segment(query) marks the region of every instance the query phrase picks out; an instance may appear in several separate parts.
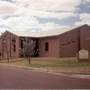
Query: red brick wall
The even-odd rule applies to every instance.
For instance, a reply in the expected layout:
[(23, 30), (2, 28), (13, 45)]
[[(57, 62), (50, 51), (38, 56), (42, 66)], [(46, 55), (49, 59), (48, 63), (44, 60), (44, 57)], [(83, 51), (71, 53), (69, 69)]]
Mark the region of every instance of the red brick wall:
[(80, 37), (81, 49), (86, 49), (90, 51), (90, 27), (81, 27), (80, 32)]
[(61, 35), (60, 38), (60, 57), (72, 57), (76, 56), (76, 54), (78, 51), (78, 30), (72, 30), (68, 32)]
[[(4, 57), (2, 58), (7, 58), (7, 55), (11, 58), (18, 58), (19, 56), (19, 37), (18, 37), (15, 35), (11, 33), (7, 32), (5, 32), (1, 37), (0, 44), (0, 48), (1, 58)], [(15, 46), (15, 52), (14, 49), (14, 44)], [(3, 37), (4, 40), (2, 40)], [(14, 41), (13, 40), (15, 40), (15, 44)], [(8, 52), (9, 53), (7, 53), (7, 52)]]
[[(59, 57), (59, 50), (60, 52), (59, 47), (59, 39), (56, 37), (49, 37), (47, 38), (43, 38), (39, 39), (39, 56), (42, 57)], [(48, 42), (49, 46), (49, 47), (48, 51), (45, 51), (45, 43)]]
[(86, 49), (90, 51), (90, 27), (86, 25), (85, 25), (83, 26), (82, 26), (78, 28), (72, 30), (61, 35), (60, 36), (60, 57), (72, 57), (76, 56), (76, 53), (81, 49)]
[[(39, 56), (42, 57), (75, 57), (77, 52), (80, 50), (78, 49), (86, 49), (90, 51), (90, 26), (85, 25), (83, 26), (82, 26), (78, 28), (72, 29), (74, 30), (69, 31), (57, 36), (47, 37), (40, 38), (38, 39), (39, 43)], [(1, 37), (1, 39), (4, 35), (7, 41), (6, 45), (8, 46), (9, 55), (10, 53), (10, 42), (11, 44), (11, 57), (14, 58), (20, 57), (20, 42), (21, 38), (11, 33), (7, 32), (5, 32)], [(16, 44), (16, 52), (13, 51), (13, 47), (12, 40), (14, 36), (16, 40), (15, 46)], [(3, 50), (2, 49), (3, 44), (2, 46), (2, 41), (0, 38), (0, 52), (2, 55)], [(49, 50), (47, 51), (45, 51), (45, 43), (48, 42), (49, 46)], [(5, 48), (4, 50), (4, 57), (7, 57), (6, 54)], [(30, 39), (31, 41), (31, 38), (27, 38)]]
[[(0, 58), (3, 58), (4, 59), (8, 57), (9, 55), (9, 58), (17, 58), (21, 57), (21, 51), (23, 54), (23, 47), (22, 49), (20, 43), (21, 45), (21, 41), (22, 39), (24, 43), (25, 40), (29, 40), (29, 42), (30, 42), (32, 38), (30, 37), (20, 37), (11, 33), (7, 31), (6, 32), (2, 34), (0, 41), (0, 51), (1, 55)], [(5, 41), (2, 41), (2, 37), (4, 40)], [(14, 49), (14, 44), (15, 46), (15, 52)], [(13, 40), (14, 38), (15, 42)], [(8, 54), (7, 52), (8, 50)], [(3, 45), (3, 43), (4, 43), (4, 44)]]
[[(85, 49), (90, 50), (90, 27), (86, 25), (79, 27), (72, 30), (64, 33), (60, 35), (55, 37), (51, 37), (41, 38), (40, 41), (39, 46), (40, 44), (40, 56), (49, 57), (75, 57), (79, 50), (81, 49)], [(47, 53), (45, 50), (45, 42), (49, 42), (49, 50)]]

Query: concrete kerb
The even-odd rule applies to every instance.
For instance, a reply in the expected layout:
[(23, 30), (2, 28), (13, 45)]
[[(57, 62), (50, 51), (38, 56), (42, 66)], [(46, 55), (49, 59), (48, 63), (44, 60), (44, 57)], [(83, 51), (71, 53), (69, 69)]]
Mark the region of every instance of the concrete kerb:
[(1, 65), (5, 66), (9, 66), (18, 68), (23, 69), (36, 71), (41, 72), (43, 72), (55, 75), (60, 75), (74, 78), (79, 78), (90, 79), (90, 75), (78, 74), (67, 74), (63, 72), (55, 72), (54, 70), (43, 68), (38, 68), (32, 67), (22, 66), (10, 64), (1, 63), (3, 64), (0, 64)]
[(44, 68), (38, 68), (25, 66), (22, 66), (10, 64), (2, 64), (4, 63), (0, 64), (0, 65), (7, 66), (15, 67), (28, 70), (33, 70), (41, 72), (49, 72), (49, 70)]

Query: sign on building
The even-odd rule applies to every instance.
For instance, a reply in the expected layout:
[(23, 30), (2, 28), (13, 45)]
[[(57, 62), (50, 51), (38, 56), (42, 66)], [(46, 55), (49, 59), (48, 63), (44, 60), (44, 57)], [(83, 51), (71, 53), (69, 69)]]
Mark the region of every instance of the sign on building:
[(78, 58), (80, 60), (89, 60), (89, 52), (90, 51), (86, 50), (83, 49), (79, 51)]

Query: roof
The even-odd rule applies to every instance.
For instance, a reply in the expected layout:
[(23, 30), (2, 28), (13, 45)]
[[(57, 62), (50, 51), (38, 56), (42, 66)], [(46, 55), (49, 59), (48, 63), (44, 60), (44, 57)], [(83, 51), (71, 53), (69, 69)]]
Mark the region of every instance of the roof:
[(70, 28), (72, 29), (67, 29), (61, 33), (59, 33), (55, 35), (56, 34), (49, 36), (38, 37), (41, 38), (52, 37), (56, 37), (67, 33), (71, 31), (78, 30), (80, 30), (80, 28), (85, 27), (89, 27), (90, 29), (90, 26), (86, 24), (84, 24), (84, 25), (76, 27)]

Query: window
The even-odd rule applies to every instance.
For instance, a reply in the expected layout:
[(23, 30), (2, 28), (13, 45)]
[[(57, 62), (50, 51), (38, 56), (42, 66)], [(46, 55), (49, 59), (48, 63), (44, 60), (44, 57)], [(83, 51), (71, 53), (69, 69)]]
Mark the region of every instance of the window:
[(48, 51), (49, 46), (47, 41), (45, 44), (45, 51)]
[(23, 40), (21, 40), (21, 44), (20, 45), (21, 49), (23, 49)]
[(12, 39), (13, 45), (13, 51), (16, 52), (16, 42), (15, 38)]

